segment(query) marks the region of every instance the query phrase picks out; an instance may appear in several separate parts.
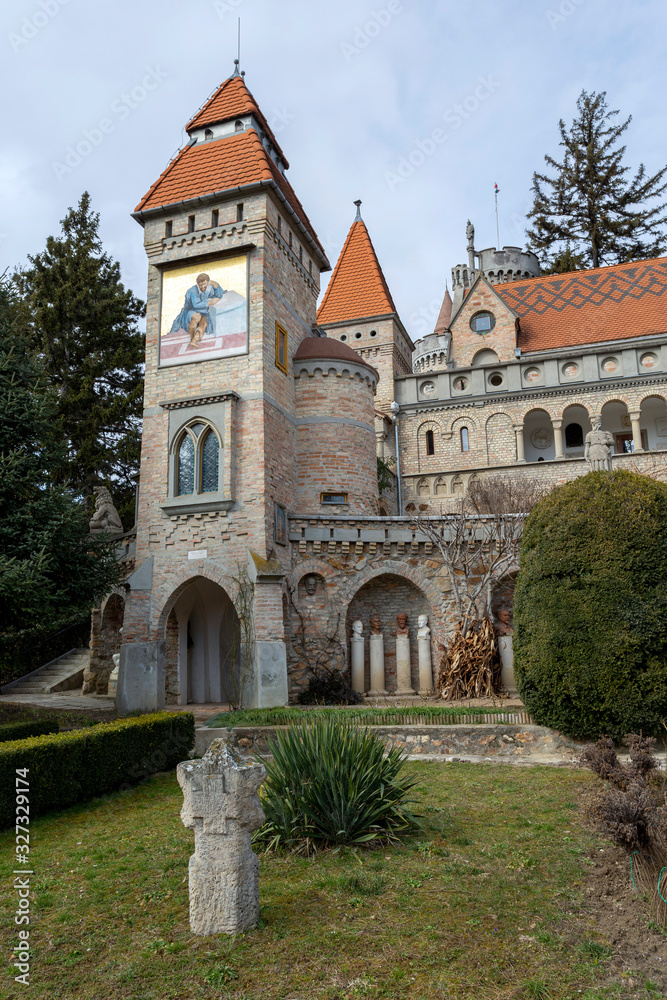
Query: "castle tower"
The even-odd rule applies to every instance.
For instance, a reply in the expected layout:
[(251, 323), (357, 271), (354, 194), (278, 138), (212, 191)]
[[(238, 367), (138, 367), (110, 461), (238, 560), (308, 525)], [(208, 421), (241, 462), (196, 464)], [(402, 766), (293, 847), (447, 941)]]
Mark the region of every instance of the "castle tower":
[(499, 284), (539, 276), (540, 272), (539, 260), (533, 252), (512, 246), (506, 246), (501, 249), (492, 248), (476, 251), (474, 244), (475, 232), (473, 224), (468, 220), (466, 229), (468, 264), (457, 264), (452, 268), (453, 312), (457, 312), (468, 291), (472, 286), (478, 273), (482, 273), (490, 284)]
[[(302, 341), (313, 336), (320, 274), (330, 266), (315, 232), (286, 175), (288, 161), (237, 68), (186, 125), (188, 140), (141, 200), (133, 216), (143, 226), (148, 272), (145, 394), (136, 559), (124, 627), (117, 701), (122, 712), (157, 708), (167, 702), (243, 700), (246, 705), (280, 705), (288, 700), (281, 582), (290, 566), (286, 518), (297, 491), (296, 390), (291, 361)], [(247, 625), (253, 619), (252, 643)]]
[(423, 338), (417, 342), (413, 355), (413, 373), (422, 374), (427, 371), (442, 370), (446, 369), (449, 359), (449, 347), (450, 341), (449, 326), (452, 315), (452, 299), (448, 289), (446, 289), (442, 304), (437, 318), (433, 333)]
[(317, 314), (318, 324), (325, 329), (327, 336), (347, 344), (380, 373), (375, 404), (382, 415), (390, 415), (390, 405), (394, 398), (394, 377), (412, 373), (412, 353), (414, 346), (400, 319), (365, 224), (362, 219), (358, 200), (356, 215), (340, 254)]

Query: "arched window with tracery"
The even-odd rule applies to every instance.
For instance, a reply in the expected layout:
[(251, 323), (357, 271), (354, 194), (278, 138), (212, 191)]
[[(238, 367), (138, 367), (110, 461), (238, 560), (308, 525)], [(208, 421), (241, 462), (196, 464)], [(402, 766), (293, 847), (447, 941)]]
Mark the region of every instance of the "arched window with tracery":
[(219, 490), (220, 453), (220, 444), (216, 433), (211, 426), (201, 421), (197, 421), (185, 428), (179, 440), (176, 450), (176, 493), (180, 496), (199, 494), (214, 493)]

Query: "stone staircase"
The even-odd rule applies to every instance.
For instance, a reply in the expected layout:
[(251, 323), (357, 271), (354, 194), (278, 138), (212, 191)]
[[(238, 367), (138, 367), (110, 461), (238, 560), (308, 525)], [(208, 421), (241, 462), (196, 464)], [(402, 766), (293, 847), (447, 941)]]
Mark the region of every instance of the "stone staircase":
[(3, 686), (0, 690), (3, 695), (16, 695), (47, 694), (65, 691), (80, 690), (83, 682), (83, 673), (89, 662), (89, 648), (73, 649), (52, 661), (40, 667), (21, 678)]

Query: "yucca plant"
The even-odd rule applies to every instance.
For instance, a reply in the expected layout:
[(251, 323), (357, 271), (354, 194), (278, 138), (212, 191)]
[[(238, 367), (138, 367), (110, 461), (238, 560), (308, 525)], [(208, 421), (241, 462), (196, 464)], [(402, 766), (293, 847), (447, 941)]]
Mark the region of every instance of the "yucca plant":
[(268, 774), (260, 792), (266, 820), (255, 836), (255, 842), (269, 850), (279, 847), (309, 852), (318, 847), (367, 844), (373, 841), (394, 841), (419, 827), (419, 818), (410, 809), (411, 801), (408, 796), (417, 781), (403, 772), (406, 757), (401, 751), (393, 747), (386, 755), (383, 741), (370, 731), (334, 718), (327, 718), (313, 725), (291, 726), (270, 742), (269, 749), (273, 759), (265, 762)]

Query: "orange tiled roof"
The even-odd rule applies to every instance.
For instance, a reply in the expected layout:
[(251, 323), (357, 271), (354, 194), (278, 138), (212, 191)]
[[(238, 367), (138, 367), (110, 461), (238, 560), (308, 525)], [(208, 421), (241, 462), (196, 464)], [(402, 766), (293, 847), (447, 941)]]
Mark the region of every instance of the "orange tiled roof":
[(520, 316), (520, 330), (518, 344), (524, 353), (635, 337), (666, 332), (667, 328), (667, 257), (557, 275), (529, 279), (493, 286), (500, 298)]
[(353, 222), (316, 316), (319, 324), (326, 324), (397, 312), (369, 235), (363, 220), (358, 219)]
[(203, 106), (186, 125), (186, 133), (196, 128), (201, 128), (244, 115), (252, 114), (256, 117), (285, 162), (287, 168), (289, 165), (270, 127), (253, 96), (248, 89), (243, 78), (239, 75), (226, 79)]
[(134, 212), (142, 211), (261, 181), (273, 182), (281, 191), (315, 242), (325, 260), (326, 256), (304, 209), (291, 186), (267, 153), (254, 128), (220, 139), (186, 146), (174, 158), (139, 203)]
[(453, 303), (448, 289), (447, 288), (442, 303), (433, 332), (437, 335), (443, 335), (449, 327), (452, 314)]

